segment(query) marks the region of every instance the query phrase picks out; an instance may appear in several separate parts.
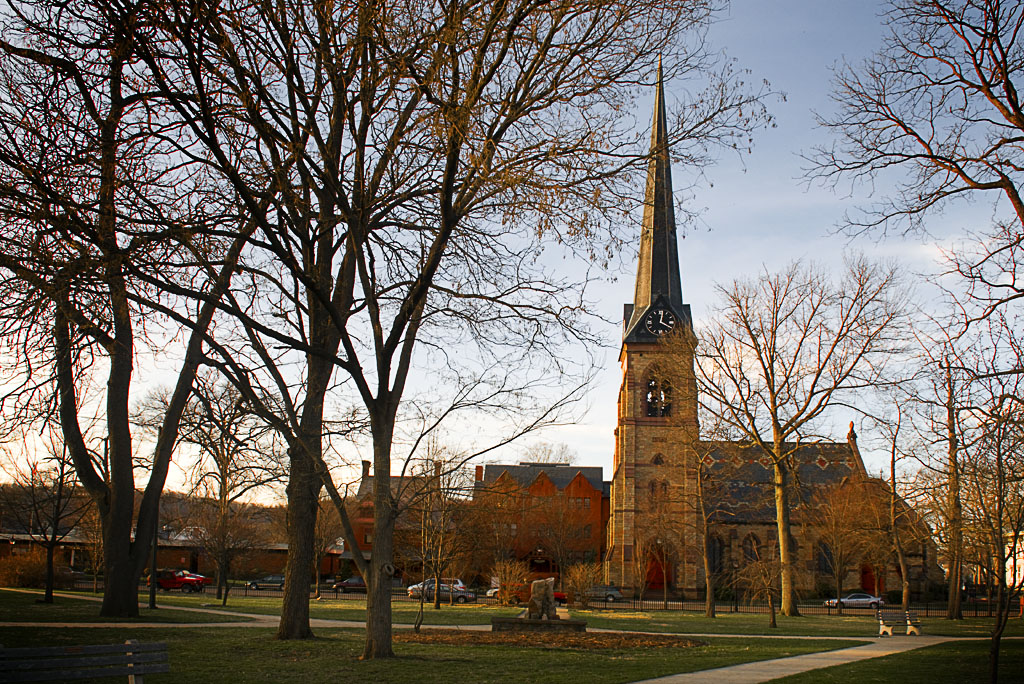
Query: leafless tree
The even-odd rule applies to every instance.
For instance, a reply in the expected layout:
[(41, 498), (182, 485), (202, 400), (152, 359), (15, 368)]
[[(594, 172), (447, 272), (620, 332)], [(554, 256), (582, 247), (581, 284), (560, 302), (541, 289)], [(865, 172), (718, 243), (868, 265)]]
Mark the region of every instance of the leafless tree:
[(778, 557), (777, 547), (773, 546), (770, 550), (757, 550), (756, 557), (746, 559), (742, 567), (735, 572), (732, 579), (735, 590), (741, 590), (745, 592), (749, 601), (764, 600), (769, 604), (769, 628), (777, 628), (776, 616), (777, 606), (776, 600), (780, 593), (780, 584), (782, 576), (782, 567)]
[(863, 561), (868, 542), (866, 525), (870, 518), (866, 510), (868, 499), (864, 490), (864, 482), (846, 482), (819, 490), (812, 505), (809, 522), (813, 525), (823, 549), (835, 591), (838, 613), (842, 613), (843, 582), (852, 570), (858, 569)]
[[(179, 465), (185, 470), (191, 496), (197, 500), (197, 509), (189, 522), (196, 537), (213, 559), (216, 566), (217, 597), (226, 605), (229, 579), (234, 561), (262, 541), (258, 525), (250, 519), (251, 509), (243, 503), (255, 491), (281, 481), (286, 473), (276, 433), (250, 409), (240, 393), (231, 385), (218, 381), (217, 374), (206, 372), (197, 375), (194, 392), (182, 416), (177, 448)], [(135, 408), (134, 422), (152, 434), (160, 430), (170, 397), (166, 390), (158, 390)]]
[(43, 602), (52, 604), (55, 578), (54, 569), (54, 556), (56, 549), (81, 520), (85, 514), (88, 503), (77, 491), (77, 481), (73, 465), (58, 436), (48, 432), (44, 437), (45, 457), (35, 456), (29, 435), (23, 435), (18, 453), (12, 453), (0, 467), (11, 480), (10, 485), (0, 489), (0, 495), (5, 499), (4, 506), (11, 518), (34, 542), (45, 549), (46, 569)]
[(717, 287), (721, 300), (714, 318), (701, 332), (696, 355), (699, 402), (702, 408), (771, 459), (781, 567), (781, 611), (786, 615), (799, 615), (793, 587), (793, 561), (790, 540), (790, 487), (794, 457), (802, 447), (819, 439), (814, 431), (821, 419), (851, 391), (872, 386), (883, 380), (887, 361), (903, 347), (902, 301), (896, 271), (858, 259), (848, 261), (846, 272), (836, 281), (811, 267), (797, 263), (780, 273)]
[(1011, 609), (1024, 586), (1024, 573), (1019, 566), (1024, 546), (1024, 459), (1021, 455), (1024, 439), (1024, 379), (1021, 374), (1002, 372), (1006, 368), (1019, 366), (1024, 359), (1024, 346), (1019, 335), (1019, 321), (1007, 317), (1007, 310), (989, 316), (976, 341), (961, 357), (973, 371), (969, 403), (964, 406), (961, 418), (963, 429), (962, 485), (964, 504), (964, 530), (970, 546), (982, 550), (980, 561), (987, 566), (988, 581), (995, 585), (992, 600), (995, 610), (989, 661), (989, 680), (997, 682), (1000, 644)]
[[(246, 327), (247, 342), (263, 364), (279, 361), (282, 344), (302, 355), (305, 366), (301, 397), (286, 410), (291, 438), (289, 569), (279, 638), (310, 637), (303, 576), (309, 560), (309, 528), (322, 480), (345, 521), (344, 502), (322, 458), (324, 398), (337, 370), (366, 413), (373, 442), (375, 532), (371, 559), (356, 559), (368, 585), (366, 658), (392, 656), (389, 592), (399, 494), (391, 488), (393, 449), (409, 378), (433, 359), (433, 387), (455, 386), (453, 406), (504, 412), (514, 436), (552, 414), (523, 406), (522, 396), (538, 383), (512, 384), (506, 369), (549, 368), (563, 375), (574, 370), (558, 356), (560, 340), (590, 340), (579, 284), (544, 271), (539, 256), (556, 239), (582, 258), (598, 257), (611, 229), (613, 242), (626, 197), (639, 200), (646, 148), (626, 112), (635, 90), (654, 69), (655, 54), (664, 53), (670, 77), (693, 76), (710, 85), (684, 105), (672, 135), (673, 151), (683, 162), (700, 167), (719, 144), (744, 144), (748, 131), (766, 121), (759, 93), (743, 93), (739, 78), (708, 51), (701, 37), (715, 2), (549, 4), (526, 2), (391, 6), (386, 14), (368, 4), (336, 4), (328, 11), (289, 1), (272, 6), (225, 2), (209, 8), (169, 2), (162, 17), (176, 58), (165, 67), (155, 50), (147, 59), (158, 87), (179, 110), (260, 226), (252, 255), (261, 265), (250, 271), (273, 303), (257, 308), (238, 298), (228, 308)], [(449, 355), (452, 342), (477, 344), (470, 355)], [(288, 379), (268, 371), (282, 395)]]
[(569, 600), (582, 609), (587, 609), (593, 597), (590, 592), (596, 586), (600, 584), (603, 578), (603, 565), (599, 562), (584, 562), (573, 564), (567, 567), (562, 574), (563, 585), (567, 592)]
[(542, 441), (530, 445), (522, 454), (521, 458), (523, 462), (557, 464), (573, 464), (578, 454), (567, 444), (563, 442), (555, 443)]
[(898, 226), (927, 233), (928, 219), (952, 204), (986, 197), (999, 215), (991, 229), (969, 236), (970, 246), (951, 253), (952, 268), (968, 281), (972, 293), (983, 305), (982, 316), (1024, 295), (1024, 285), (1017, 274), (1021, 265), (1024, 206), (1020, 193), (1024, 115), (1017, 89), (1023, 73), (1021, 30), (1024, 26), (1024, 8), (1015, 0), (891, 0), (886, 15), (888, 30), (880, 52), (860, 64), (842, 66), (835, 76), (833, 96), (840, 110), (819, 123), (833, 130), (837, 139), (833, 145), (814, 151), (810, 175), (834, 181), (844, 178), (889, 190), (862, 214), (848, 217), (848, 226), (855, 232)]
[[(59, 425), (80, 483), (97, 504), (103, 525), (105, 584), (101, 615), (138, 616), (137, 586), (156, 527), (157, 511), (180, 418), (202, 355), (201, 333), (186, 334), (176, 382), (138, 507), (129, 416), (132, 377), (140, 351), (163, 347), (180, 331), (173, 324), (148, 318), (144, 313), (176, 311), (197, 331), (206, 330), (216, 309), (213, 302), (226, 287), (243, 241), (216, 234), (228, 203), (206, 183), (210, 178), (181, 155), (183, 127), (163, 116), (168, 112), (138, 69), (137, 47), (152, 31), (148, 6), (99, 2), (65, 3), (36, 0), (9, 5), (0, 18), (0, 211), (0, 275), (5, 303), (0, 326), (7, 347), (30, 352), (18, 358), (16, 389), (5, 394), (5, 405), (24, 405), (41, 392), (49, 394), (47, 415)], [(109, 472), (100, 473), (81, 421), (94, 411), (103, 419)], [(206, 301), (189, 307), (154, 284), (173, 278), (205, 293)], [(104, 389), (94, 407), (82, 403), (93, 382)], [(206, 268), (194, 267), (199, 253)]]

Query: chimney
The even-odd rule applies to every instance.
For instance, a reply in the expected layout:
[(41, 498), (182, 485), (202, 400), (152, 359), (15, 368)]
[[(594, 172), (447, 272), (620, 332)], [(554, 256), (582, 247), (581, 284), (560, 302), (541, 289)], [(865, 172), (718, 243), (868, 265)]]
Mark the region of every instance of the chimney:
[(368, 478), (369, 474), (371, 462), (367, 460), (361, 461), (362, 467), (362, 478)]
[(483, 465), (475, 465), (475, 481), (479, 482), (483, 481), (483, 477), (484, 467)]
[(434, 462), (434, 473), (436, 478), (440, 479), (442, 472), (443, 463), (439, 460)]

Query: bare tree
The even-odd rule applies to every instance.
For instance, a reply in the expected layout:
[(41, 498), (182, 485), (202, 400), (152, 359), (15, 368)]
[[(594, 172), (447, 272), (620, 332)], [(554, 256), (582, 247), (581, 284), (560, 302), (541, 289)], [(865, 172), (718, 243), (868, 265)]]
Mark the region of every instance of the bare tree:
[(595, 586), (600, 584), (603, 578), (603, 568), (601, 562), (585, 562), (572, 564), (566, 568), (562, 574), (563, 584), (568, 594), (569, 600), (582, 609), (586, 609), (593, 598), (590, 592)]
[[(179, 464), (186, 472), (191, 496), (197, 499), (197, 509), (191, 519), (194, 535), (212, 557), (216, 567), (217, 598), (226, 605), (230, 574), (235, 560), (262, 541), (258, 526), (250, 517), (252, 510), (243, 503), (255, 491), (281, 481), (286, 473), (276, 432), (252, 411), (242, 395), (231, 385), (219, 382), (216, 374), (207, 372), (197, 375), (194, 392), (182, 416), (177, 447)], [(160, 429), (170, 398), (165, 389), (151, 395), (135, 409), (134, 423), (152, 433)], [(189, 464), (189, 455), (195, 456)]]
[(817, 533), (833, 582), (838, 613), (842, 613), (843, 606), (841, 601), (845, 579), (852, 570), (858, 569), (864, 558), (868, 543), (867, 525), (871, 518), (867, 513), (867, 500), (863, 482), (846, 482), (820, 490), (812, 503), (810, 522)]
[[(139, 351), (150, 344), (159, 349), (179, 332), (171, 322), (157, 324), (143, 312), (174, 311), (199, 332), (210, 326), (217, 296), (225, 290), (243, 241), (218, 236), (214, 224), (224, 216), (222, 198), (181, 152), (183, 127), (163, 116), (168, 112), (137, 68), (139, 43), (151, 32), (147, 6), (82, 1), (73, 8), (48, 0), (33, 0), (8, 6), (0, 18), (0, 70), (0, 278), (6, 303), (0, 325), (6, 346), (30, 352), (20, 359), (15, 391), (5, 394), (5, 405), (24, 403), (44, 392), (47, 417), (58, 423), (81, 485), (97, 503), (103, 525), (105, 576), (102, 616), (138, 616), (137, 586), (156, 527), (158, 506), (180, 417), (202, 356), (201, 334), (187, 335), (177, 379), (138, 506), (129, 413), (132, 377)], [(80, 414), (94, 412), (104, 420), (108, 473), (99, 472)], [(188, 308), (153, 283), (182, 281), (205, 293), (206, 301)], [(101, 399), (87, 408), (82, 402), (93, 382), (104, 387)], [(207, 268), (195, 268), (198, 252)]]
[(522, 454), (521, 458), (523, 462), (552, 464), (570, 464), (574, 463), (578, 455), (569, 445), (563, 442), (554, 443), (541, 441), (530, 445)]
[(790, 487), (794, 457), (806, 445), (818, 440), (813, 429), (849, 391), (873, 386), (884, 378), (887, 360), (903, 346), (899, 282), (894, 270), (852, 259), (838, 282), (811, 267), (797, 263), (778, 274), (766, 274), (755, 281), (739, 281), (717, 288), (722, 301), (714, 319), (702, 331), (696, 352), (700, 406), (771, 459), (781, 567), (781, 611), (786, 615), (799, 615), (793, 587), (793, 561), (790, 540)]
[(769, 607), (769, 628), (777, 628), (776, 611), (776, 599), (780, 594), (779, 586), (782, 575), (782, 567), (776, 553), (761, 553), (757, 558), (747, 559), (742, 568), (737, 571), (733, 578), (734, 587), (745, 591), (749, 601), (765, 600)]
[(984, 197), (1006, 218), (997, 218), (992, 229), (970, 237), (973, 245), (951, 254), (953, 269), (968, 280), (972, 294), (983, 303), (982, 316), (1024, 295), (1019, 273), (1024, 206), (1019, 192), (1023, 159), (1019, 141), (1024, 129), (1024, 112), (1016, 89), (1023, 75), (1021, 31), (1024, 26), (1024, 7), (1012, 0), (891, 0), (886, 15), (889, 30), (880, 52), (860, 64), (843, 66), (835, 75), (833, 96), (840, 108), (837, 114), (819, 122), (834, 131), (838, 141), (813, 153), (810, 174), (828, 180), (849, 179), (888, 189), (888, 194), (860, 215), (847, 218), (848, 226), (856, 232), (901, 225), (927, 233), (927, 220), (950, 204)]
[[(589, 339), (580, 284), (544, 271), (536, 258), (552, 236), (588, 259), (609, 228), (614, 233), (625, 197), (638, 200), (646, 151), (623, 106), (663, 52), (672, 76), (692, 75), (711, 85), (685, 105), (673, 133), (673, 152), (695, 167), (709, 162), (710, 147), (737, 142), (766, 119), (759, 94), (742, 94), (738, 76), (719, 64), (700, 39), (715, 3), (674, 1), (669, 3), (463, 3), (456, 6), (391, 7), (385, 16), (369, 5), (335, 5), (329, 12), (291, 1), (272, 6), (225, 2), (195, 18), (192, 6), (169, 4), (164, 19), (177, 59), (161, 69), (155, 51), (148, 59), (159, 87), (181, 112), (261, 228), (254, 246), (263, 267), (251, 271), (275, 303), (259, 311), (238, 300), (230, 312), (245, 322), (247, 341), (264, 364), (278, 361), (278, 347), (288, 344), (307, 364), (300, 399), (287, 408), (291, 445), (289, 567), (279, 638), (309, 638), (308, 606), (298, 580), (309, 561), (309, 528), (322, 480), (345, 521), (344, 502), (322, 458), (324, 397), (338, 370), (365, 412), (373, 442), (375, 532), (371, 559), (356, 558), (368, 585), (366, 658), (391, 657), (390, 584), (399, 493), (392, 489), (390, 476), (403, 399), (417, 360), (437, 359), (434, 387), (454, 386), (452, 406), (505, 411), (515, 434), (552, 416), (550, 410), (510, 410), (535, 383), (511, 384), (508, 369), (546, 368), (575, 375), (558, 355), (560, 341)], [(470, 339), (478, 345), (469, 355), (448, 355), (450, 344)], [(275, 321), (258, 317), (270, 308)]]
[(73, 465), (58, 436), (48, 432), (45, 436), (46, 455), (41, 458), (30, 453), (32, 449), (28, 436), (24, 434), (21, 441), (22, 453), (7, 460), (1, 468), (11, 479), (11, 485), (0, 489), (0, 496), (4, 497), (5, 508), (13, 520), (34, 542), (45, 549), (46, 566), (43, 602), (53, 604), (54, 576), (54, 556), (56, 549), (81, 520), (85, 514), (88, 503), (77, 491), (77, 481)]

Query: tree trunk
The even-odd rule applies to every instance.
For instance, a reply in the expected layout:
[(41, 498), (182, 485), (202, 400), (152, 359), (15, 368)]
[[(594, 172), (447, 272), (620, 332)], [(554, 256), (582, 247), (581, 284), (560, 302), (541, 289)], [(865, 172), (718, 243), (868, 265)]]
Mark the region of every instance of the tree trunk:
[(54, 575), (54, 543), (47, 543), (46, 548), (46, 563), (45, 576), (44, 595), (42, 601), (44, 603), (53, 603)]
[[(391, 593), (391, 581), (395, 570), (392, 563), (394, 552), (394, 525), (397, 514), (396, 505), (391, 487), (391, 445), (393, 437), (394, 417), (390, 415), (383, 419), (374, 420), (371, 413), (372, 430), (374, 437), (374, 532), (370, 563), (370, 576), (366, 578), (368, 583), (366, 638), (361, 659), (365, 660), (395, 657), (392, 642)], [(439, 588), (435, 585), (435, 597)]]
[(962, 571), (962, 504), (960, 496), (960, 488), (958, 458), (958, 439), (956, 427), (956, 411), (955, 390), (951, 371), (947, 363), (946, 370), (947, 393), (946, 400), (946, 419), (948, 462), (947, 484), (948, 492), (948, 540), (950, 565), (949, 578), (949, 588), (946, 619), (963, 619), (961, 603)]
[[(295, 444), (290, 450), (290, 478), (286, 489), (288, 504), (288, 524), (287, 528), (288, 550), (285, 585), (281, 616), (276, 639), (305, 639), (313, 637), (309, 621), (309, 572), (313, 559), (314, 533), (319, 502), (319, 492), (322, 482), (302, 444)], [(319, 429), (314, 439), (309, 441), (319, 447)]]
[(793, 562), (790, 543), (790, 513), (788, 501), (788, 470), (777, 455), (774, 461), (774, 476), (773, 480), (777, 521), (778, 542), (780, 554), (781, 574), (781, 614), (788, 616), (799, 616), (793, 582)]
[[(140, 574), (135, 572), (133, 562), (127, 549), (121, 544), (105, 547), (105, 586), (100, 615), (106, 617), (139, 617), (138, 592), (138, 585)], [(151, 581), (156, 581), (155, 572)]]
[(768, 601), (770, 613), (770, 621), (769, 628), (777, 628), (776, 616), (776, 612), (773, 593), (769, 590), (768, 597)]
[[(375, 523), (372, 555), (370, 560), (371, 578), (368, 582), (367, 615), (366, 637), (362, 659), (367, 660), (394, 657), (392, 642), (391, 597), (391, 581), (394, 571), (390, 561), (393, 556), (393, 520), (385, 517), (391, 515), (391, 506), (389, 501), (384, 511), (380, 505), (375, 506)], [(379, 474), (375, 479), (375, 488), (380, 478)]]

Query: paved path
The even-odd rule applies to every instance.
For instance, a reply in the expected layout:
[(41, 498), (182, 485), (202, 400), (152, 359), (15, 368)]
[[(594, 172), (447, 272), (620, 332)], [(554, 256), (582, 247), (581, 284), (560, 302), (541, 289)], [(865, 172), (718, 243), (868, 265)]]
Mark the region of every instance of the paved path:
[(879, 638), (870, 644), (837, 650), (749, 663), (646, 680), (645, 684), (687, 684), (712, 681), (716, 684), (755, 684), (813, 670), (875, 658), (960, 639), (959, 637), (917, 636), (896, 636), (889, 638)]

